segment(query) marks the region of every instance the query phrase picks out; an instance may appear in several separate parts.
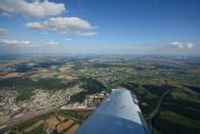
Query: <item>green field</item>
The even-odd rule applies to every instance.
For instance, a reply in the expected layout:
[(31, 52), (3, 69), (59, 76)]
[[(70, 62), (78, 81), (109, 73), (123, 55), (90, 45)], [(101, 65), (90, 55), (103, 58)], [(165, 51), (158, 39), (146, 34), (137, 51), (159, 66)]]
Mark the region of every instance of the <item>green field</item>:
[[(17, 100), (20, 101), (29, 100), (32, 95), (33, 97), (33, 91), (38, 88), (49, 91), (65, 90), (78, 85), (83, 91), (71, 96), (71, 102), (83, 102), (87, 95), (105, 91), (109, 93), (112, 88), (123, 87), (128, 89), (137, 96), (141, 110), (146, 119), (154, 111), (160, 98), (166, 91), (171, 91), (162, 101), (159, 112), (152, 120), (153, 133), (158, 134), (200, 134), (200, 90), (199, 86), (200, 80), (200, 64), (193, 64), (187, 61), (180, 61), (178, 62), (174, 59), (157, 59), (151, 58), (147, 60), (146, 59), (138, 58), (126, 60), (122, 58), (108, 58), (96, 57), (94, 61), (93, 58), (76, 59), (70, 60), (60, 58), (63, 62), (58, 62), (59, 64), (48, 62), (46, 66), (45, 63), (39, 65), (40, 68), (50, 70), (57, 73), (56, 76), (63, 75), (62, 73), (65, 73), (71, 76), (75, 76), (78, 78), (74, 80), (68, 80), (53, 78), (47, 78), (32, 80), (30, 77), (32, 73), (37, 74), (38, 65), (33, 68), (29, 68), (23, 71), (23, 68), (27, 66), (19, 65), (21, 66), (20, 72), (27, 72), (23, 77), (0, 79), (0, 90), (9, 89), (16, 90), (18, 93)], [(66, 72), (58, 72), (59, 67), (68, 62), (70, 62), (71, 66)], [(74, 116), (83, 120), (87, 117), (75, 112), (65, 113)], [(52, 68), (50, 67), (56, 64), (56, 68)]]

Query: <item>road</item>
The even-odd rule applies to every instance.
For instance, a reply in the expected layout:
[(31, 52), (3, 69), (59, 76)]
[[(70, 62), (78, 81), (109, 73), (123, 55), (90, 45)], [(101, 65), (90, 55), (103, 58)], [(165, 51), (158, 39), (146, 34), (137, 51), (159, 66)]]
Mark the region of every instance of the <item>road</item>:
[(161, 96), (157, 104), (155, 109), (154, 110), (147, 118), (147, 120), (153, 119), (158, 112), (159, 112), (161, 104), (162, 104), (164, 98), (170, 93), (171, 93), (171, 90), (167, 90), (169, 91), (164, 92)]
[[(60, 107), (64, 106), (62, 105), (67, 105), (65, 104), (52, 108), (49, 108), (38, 111), (31, 112), (25, 113), (21, 116), (16, 118), (13, 118), (7, 121), (4, 125), (0, 126), (0, 133), (3, 132), (4, 132), (9, 129), (17, 126), (20, 124), (32, 119), (37, 118), (37, 117), (51, 113), (55, 112), (53, 111), (58, 111)], [(96, 108), (90, 107), (92, 108), (88, 107), (86, 108), (74, 107), (68, 107), (64, 110), (93, 110)]]
[(154, 110), (146, 119), (148, 121), (149, 127), (150, 132), (152, 133), (152, 119), (158, 114), (162, 103), (165, 97), (172, 92), (172, 90), (168, 90), (162, 94), (157, 104), (155, 109)]

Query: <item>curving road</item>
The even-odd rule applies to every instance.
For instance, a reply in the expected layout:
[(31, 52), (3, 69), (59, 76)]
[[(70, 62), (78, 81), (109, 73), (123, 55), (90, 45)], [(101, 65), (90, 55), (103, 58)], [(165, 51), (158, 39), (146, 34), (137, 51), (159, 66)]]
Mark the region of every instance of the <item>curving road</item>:
[(158, 114), (162, 103), (165, 97), (172, 92), (172, 90), (168, 90), (162, 94), (156, 106), (156, 107), (152, 113), (146, 118), (149, 123), (149, 129), (151, 133), (152, 131), (152, 119)]

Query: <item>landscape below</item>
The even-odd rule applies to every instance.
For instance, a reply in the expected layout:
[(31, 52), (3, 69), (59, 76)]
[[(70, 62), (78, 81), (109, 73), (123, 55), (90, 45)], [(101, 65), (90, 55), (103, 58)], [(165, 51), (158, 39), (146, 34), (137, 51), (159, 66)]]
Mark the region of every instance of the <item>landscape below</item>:
[[(200, 128), (200, 66), (199, 57), (177, 57), (145, 56), (138, 57), (128, 56), (81, 56), (79, 57), (46, 57), (14, 58), (10, 59), (6, 58), (1, 58), (0, 65), (0, 127), (3, 128), (7, 124), (6, 131), (9, 133), (29, 133), (27, 134), (45, 133), (51, 131), (56, 131), (60, 133), (72, 134), (110, 92), (112, 88), (123, 87), (128, 89), (138, 97), (139, 105), (151, 131), (155, 134), (200, 134)], [(10, 123), (13, 119), (17, 122)], [(30, 115), (30, 113), (35, 113)]]

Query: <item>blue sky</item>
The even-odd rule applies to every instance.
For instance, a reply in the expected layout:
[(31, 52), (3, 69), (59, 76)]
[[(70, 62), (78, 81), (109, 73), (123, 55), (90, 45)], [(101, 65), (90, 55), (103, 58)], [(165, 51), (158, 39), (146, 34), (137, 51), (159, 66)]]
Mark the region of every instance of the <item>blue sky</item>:
[(163, 54), (174, 55), (172, 54), (198, 55), (200, 48), (200, 0), (54, 0), (27, 0), (0, 0), (0, 53), (4, 53), (8, 54), (13, 53), (44, 53), (48, 52), (59, 53), (98, 53), (149, 54)]

